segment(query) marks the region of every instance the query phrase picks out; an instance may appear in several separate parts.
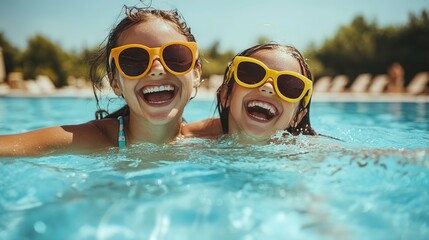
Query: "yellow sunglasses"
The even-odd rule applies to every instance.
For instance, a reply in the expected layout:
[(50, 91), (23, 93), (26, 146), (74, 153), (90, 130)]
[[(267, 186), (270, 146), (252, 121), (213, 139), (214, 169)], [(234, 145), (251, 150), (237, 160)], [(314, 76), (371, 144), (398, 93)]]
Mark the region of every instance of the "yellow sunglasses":
[(278, 96), (285, 101), (294, 103), (299, 101), (304, 97), (304, 107), (306, 107), (309, 103), (312, 91), (312, 81), (306, 77), (296, 72), (290, 71), (277, 71), (269, 68), (262, 62), (254, 58), (242, 56), (235, 56), (228, 74), (228, 83), (233, 76), (238, 85), (247, 88), (256, 88), (261, 86), (270, 78), (272, 78), (274, 82), (274, 88)]
[(194, 42), (169, 42), (157, 48), (152, 48), (139, 44), (129, 44), (113, 48), (110, 53), (109, 62), (110, 65), (113, 58), (115, 63), (115, 64), (121, 74), (130, 79), (137, 79), (142, 77), (148, 73), (156, 56), (158, 56), (162, 65), (167, 71), (175, 75), (184, 75), (193, 69), (195, 65), (197, 56), (197, 44)]

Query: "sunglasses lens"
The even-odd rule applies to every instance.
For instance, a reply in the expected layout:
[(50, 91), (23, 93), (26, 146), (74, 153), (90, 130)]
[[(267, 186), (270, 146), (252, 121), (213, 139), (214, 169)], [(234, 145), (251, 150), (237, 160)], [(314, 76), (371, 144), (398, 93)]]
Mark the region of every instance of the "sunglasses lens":
[(132, 47), (134, 48), (129, 48), (122, 51), (119, 56), (118, 61), (119, 59), (119, 64), (122, 70), (126, 75), (131, 76), (136, 76), (140, 75), (146, 71), (149, 64), (149, 53), (144, 49), (140, 48), (136, 48)]
[(248, 62), (242, 62), (238, 64), (237, 69), (237, 76), (239, 80), (247, 84), (256, 84), (263, 80), (266, 74), (266, 72), (264, 68), (254, 63)]
[(162, 55), (163, 58), (165, 63), (171, 70), (175, 72), (182, 73), (188, 71), (191, 67), (194, 61), (192, 51), (187, 47), (183, 45), (178, 44), (175, 44), (168, 46), (163, 50)]
[(304, 89), (305, 84), (302, 80), (294, 76), (288, 75), (280, 75), (277, 80), (278, 84), (278, 88), (281, 93), (282, 94), (286, 97), (294, 99), (298, 98), (302, 93)]

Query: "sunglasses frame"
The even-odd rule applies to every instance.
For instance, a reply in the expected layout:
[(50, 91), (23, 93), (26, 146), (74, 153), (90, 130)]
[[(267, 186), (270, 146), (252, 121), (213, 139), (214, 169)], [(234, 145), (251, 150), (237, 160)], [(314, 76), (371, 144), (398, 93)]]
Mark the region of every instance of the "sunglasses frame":
[[(128, 44), (113, 48), (110, 53), (109, 60), (109, 64), (110, 66), (113, 58), (116, 66), (120, 73), (124, 76), (130, 79), (137, 79), (142, 77), (146, 75), (150, 70), (152, 66), (154, 60), (156, 59), (155, 56), (157, 56), (161, 63), (164, 68), (169, 72), (175, 75), (183, 75), (189, 72), (195, 67), (197, 54), (197, 42), (184, 42), (176, 41), (174, 42), (169, 42), (165, 44), (160, 47), (155, 48), (151, 48), (141, 44)], [(139, 75), (135, 76), (131, 76), (125, 73), (122, 69), (119, 63), (119, 55), (125, 50), (131, 48), (138, 48), (143, 49), (147, 51), (149, 55), (149, 62), (147, 67), (145, 71)], [(162, 54), (165, 48), (166, 48), (172, 45), (181, 45), (187, 47), (191, 51), (192, 55), (192, 63), (188, 70), (182, 72), (178, 72), (174, 71), (170, 68), (169, 68), (164, 59)]]
[[(269, 68), (262, 62), (254, 58), (242, 56), (237, 56), (233, 59), (228, 75), (228, 83), (233, 75), (236, 82), (239, 85), (246, 88), (257, 88), (263, 85), (269, 78), (273, 79), (274, 83), (274, 88), (277, 94), (282, 100), (293, 103), (300, 101), (304, 96), (304, 107), (308, 106), (312, 92), (312, 81), (303, 75), (296, 72), (290, 71), (277, 71)], [(302, 92), (299, 97), (295, 98), (290, 98), (283, 95), (280, 91), (278, 87), (278, 77), (281, 75), (289, 75), (297, 78), (304, 82), (304, 88)], [(237, 69), (240, 63), (244, 62), (253, 63), (261, 67), (265, 70), (265, 76), (257, 83), (253, 84), (249, 84), (242, 81), (238, 78), (237, 73)]]

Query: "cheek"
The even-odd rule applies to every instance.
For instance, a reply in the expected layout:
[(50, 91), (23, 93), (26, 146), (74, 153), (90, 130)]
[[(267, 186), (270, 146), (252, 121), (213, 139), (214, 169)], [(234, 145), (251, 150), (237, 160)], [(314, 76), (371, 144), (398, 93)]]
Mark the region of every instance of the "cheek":
[(229, 96), (228, 103), (228, 104), (230, 108), (230, 114), (232, 114), (236, 120), (239, 120), (243, 111), (243, 101), (245, 97), (251, 90), (235, 85), (234, 85), (232, 90)]
[(240, 109), (243, 103), (243, 99), (245, 94), (241, 86), (234, 85), (229, 96), (229, 104), (231, 109), (239, 110), (238, 109), (239, 107)]
[(139, 80), (132, 80), (124, 78), (121, 76), (119, 76), (118, 83), (118, 84), (122, 90), (122, 94), (124, 98), (128, 99), (128, 101), (132, 101), (131, 100), (136, 98), (136, 85), (138, 84)]
[(298, 104), (296, 103), (283, 103), (283, 111), (282, 116), (281, 118), (283, 119), (282, 123), (283, 121), (286, 125), (286, 122), (289, 126), (289, 123), (293, 118), (298, 107)]
[(181, 89), (182, 87), (181, 91), (187, 94), (192, 92), (193, 88), (193, 86), (194, 78), (192, 74), (187, 74), (184, 76), (179, 77), (179, 79), (182, 84)]
[(130, 79), (125, 79), (121, 77), (119, 81), (119, 83), (120, 85), (123, 90), (128, 92), (128, 91), (132, 90), (135, 86), (135, 82), (136, 82), (138, 81), (128, 80)]
[(235, 115), (238, 114), (241, 108), (242, 104), (241, 105), (242, 99), (240, 98), (236, 95), (232, 95), (231, 97), (230, 95), (229, 103), (230, 113), (235, 114)]

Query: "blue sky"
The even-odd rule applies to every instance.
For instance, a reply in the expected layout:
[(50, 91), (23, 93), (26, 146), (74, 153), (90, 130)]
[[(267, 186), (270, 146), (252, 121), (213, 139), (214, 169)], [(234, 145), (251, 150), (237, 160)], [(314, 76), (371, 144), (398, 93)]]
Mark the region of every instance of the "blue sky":
[[(328, 38), (334, 35), (340, 26), (349, 24), (354, 17), (359, 14), (364, 16), (367, 20), (374, 21), (380, 26), (403, 24), (407, 22), (409, 13), (419, 14), (421, 10), (425, 9), (429, 11), (429, 0), (276, 0), (152, 0), (152, 6), (163, 9), (178, 8), (190, 26), (200, 46), (204, 48), (209, 46), (217, 40), (221, 41), (221, 50), (231, 49), (237, 52), (256, 43), (258, 37), (264, 36), (277, 42), (291, 44), (303, 50), (311, 43), (319, 45)], [(137, 0), (0, 0), (0, 30), (12, 44), (22, 49), (26, 47), (28, 38), (37, 34), (42, 34), (66, 49), (79, 51), (83, 47), (93, 47), (102, 42), (119, 17), (123, 16), (122, 5), (135, 5), (144, 6)]]

